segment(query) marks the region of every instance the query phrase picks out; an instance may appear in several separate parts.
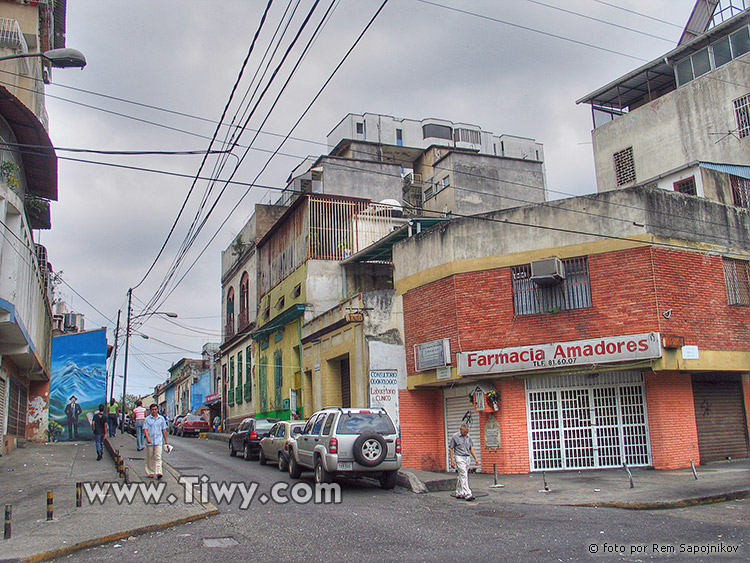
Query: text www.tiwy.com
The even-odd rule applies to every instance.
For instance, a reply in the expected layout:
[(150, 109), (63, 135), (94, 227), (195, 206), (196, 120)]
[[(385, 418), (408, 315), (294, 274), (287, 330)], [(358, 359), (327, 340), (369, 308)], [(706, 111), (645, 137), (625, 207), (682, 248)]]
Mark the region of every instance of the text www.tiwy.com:
[[(231, 504), (237, 499), (240, 509), (246, 510), (256, 501), (263, 505), (272, 502), (278, 504), (286, 504), (291, 502), (297, 504), (337, 504), (341, 502), (341, 488), (337, 483), (325, 484), (294, 483), (278, 482), (273, 484), (267, 493), (258, 491), (259, 484), (255, 482), (212, 482), (207, 475), (198, 477), (190, 476), (181, 476), (179, 482), (182, 487), (182, 501), (190, 505), (197, 500), (202, 503)], [(120, 504), (131, 504), (135, 502), (152, 503), (166, 502), (173, 504), (181, 500), (177, 494), (167, 492), (167, 483), (162, 481), (145, 483), (93, 482), (83, 482), (83, 493), (90, 504), (103, 504), (111, 499)]]

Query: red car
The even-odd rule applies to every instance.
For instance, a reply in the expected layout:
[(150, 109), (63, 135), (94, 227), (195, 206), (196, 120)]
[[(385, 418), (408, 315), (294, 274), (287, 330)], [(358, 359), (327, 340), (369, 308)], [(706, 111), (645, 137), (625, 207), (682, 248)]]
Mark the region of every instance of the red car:
[(178, 436), (184, 436), (187, 434), (193, 434), (197, 435), (202, 432), (209, 432), (209, 424), (201, 416), (189, 414), (180, 420), (176, 432)]

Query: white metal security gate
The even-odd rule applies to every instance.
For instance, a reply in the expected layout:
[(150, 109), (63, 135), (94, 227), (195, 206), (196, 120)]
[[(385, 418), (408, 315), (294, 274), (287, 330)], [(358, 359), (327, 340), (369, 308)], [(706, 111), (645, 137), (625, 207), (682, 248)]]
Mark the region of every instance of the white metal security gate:
[[(445, 396), (446, 450), (446, 456), (448, 455), (447, 451), (452, 437), (458, 431), (463, 422), (468, 422), (470, 429), (470, 434), (474, 447), (474, 451), (481, 465), (481, 442), (479, 417), (469, 399), (469, 396), (465, 390), (461, 396), (452, 397)], [(446, 457), (446, 467), (450, 470), (449, 458)], [(472, 458), (470, 464), (470, 469), (476, 467)]]
[(647, 466), (651, 464), (645, 396), (642, 372), (603, 372), (595, 376), (577, 375), (533, 378), (526, 380), (526, 395), (531, 471), (621, 467), (624, 462), (630, 466)]

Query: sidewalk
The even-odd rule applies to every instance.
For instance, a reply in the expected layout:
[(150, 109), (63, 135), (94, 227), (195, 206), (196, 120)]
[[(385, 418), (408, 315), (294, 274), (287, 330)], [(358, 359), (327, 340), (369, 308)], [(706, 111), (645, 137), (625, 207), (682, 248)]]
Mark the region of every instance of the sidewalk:
[[(494, 487), (494, 474), (470, 474), (470, 485), (478, 502), (486, 499), (511, 503), (610, 507), (630, 509), (651, 509), (670, 508), (742, 498), (750, 496), (750, 458), (710, 463), (696, 468), (698, 479), (694, 477), (692, 469), (668, 470), (656, 470), (641, 468), (631, 468), (634, 488), (630, 488), (630, 477), (625, 469), (594, 470), (538, 473), (519, 475), (498, 475), (497, 482), (502, 487)], [(455, 473), (436, 473), (403, 468), (399, 484), (417, 492), (436, 492), (448, 496), (455, 490)]]
[[(178, 474), (165, 465), (164, 480), (168, 492), (174, 492), (179, 500), (173, 504), (166, 502), (145, 504), (139, 496), (130, 504), (116, 502), (111, 491), (103, 504), (90, 503), (84, 495), (81, 507), (76, 508), (76, 482), (99, 482), (122, 483), (111, 456), (106, 451), (103, 460), (97, 462), (94, 442), (61, 442), (38, 445), (29, 445), (0, 458), (0, 514), (4, 513), (5, 505), (12, 505), (12, 539), (4, 540), (0, 530), (0, 562), (13, 561), (41, 561), (65, 555), (75, 550), (125, 538), (137, 534), (169, 527), (215, 514), (217, 509), (212, 505), (188, 504), (183, 503), (183, 489), (177, 482)], [(140, 479), (144, 464), (142, 452), (136, 452), (135, 441), (131, 435), (119, 435), (109, 439), (113, 449), (119, 449), (125, 460), (131, 481), (156, 482), (150, 479)], [(53, 521), (47, 522), (47, 491), (53, 491), (54, 497)]]

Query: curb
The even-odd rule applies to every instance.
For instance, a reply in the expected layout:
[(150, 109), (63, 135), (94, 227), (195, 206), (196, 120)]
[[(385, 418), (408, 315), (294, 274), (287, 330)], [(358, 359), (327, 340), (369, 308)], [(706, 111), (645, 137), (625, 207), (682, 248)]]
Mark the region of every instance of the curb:
[(16, 560), (25, 563), (45, 561), (59, 557), (65, 556), (79, 550), (104, 544), (113, 541), (136, 535), (140, 535), (180, 525), (212, 516), (219, 513), (215, 507), (205, 512), (171, 521), (142, 527), (80, 542), (76, 544), (34, 555), (26, 558)]
[(230, 434), (218, 433), (207, 433), (206, 438), (207, 436), (207, 439), (219, 441), (223, 441), (228, 443)]
[(750, 490), (743, 490), (726, 493), (710, 495), (670, 501), (659, 501), (638, 503), (636, 502), (605, 502), (570, 504), (565, 506), (591, 507), (604, 508), (617, 508), (629, 510), (654, 510), (673, 509), (699, 505), (716, 503), (742, 499), (750, 497)]
[[(198, 503), (206, 509), (202, 512), (161, 523), (148, 525), (80, 542), (76, 544), (36, 554), (25, 558), (7, 559), (0, 559), (0, 563), (8, 563), (12, 562), (27, 563), (46, 561), (60, 557), (66, 556), (79, 550), (100, 545), (132, 536), (141, 535), (188, 523), (218, 514), (219, 510), (211, 503), (204, 504)], [(114, 455), (115, 449), (106, 437), (104, 443), (114, 462)], [(177, 478), (181, 475), (167, 463), (163, 462), (164, 466)], [(126, 482), (129, 482), (126, 471)]]

